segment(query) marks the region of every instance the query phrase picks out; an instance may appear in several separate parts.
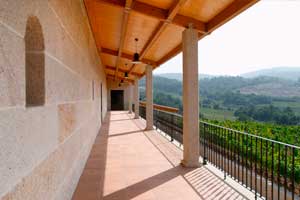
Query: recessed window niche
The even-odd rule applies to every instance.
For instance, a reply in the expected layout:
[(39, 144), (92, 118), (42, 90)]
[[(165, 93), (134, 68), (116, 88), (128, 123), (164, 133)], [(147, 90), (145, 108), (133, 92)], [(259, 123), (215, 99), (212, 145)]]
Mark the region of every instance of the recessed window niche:
[(26, 106), (29, 107), (36, 106), (40, 106), (45, 104), (45, 58), (44, 49), (45, 51), (44, 38), (42, 28), (38, 18), (35, 16), (30, 16), (27, 20), (25, 38), (25, 68), (26, 90)]

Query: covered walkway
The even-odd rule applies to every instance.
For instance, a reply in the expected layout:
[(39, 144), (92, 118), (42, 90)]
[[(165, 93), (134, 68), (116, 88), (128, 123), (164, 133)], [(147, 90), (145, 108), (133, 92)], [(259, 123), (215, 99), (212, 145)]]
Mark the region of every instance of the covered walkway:
[(92, 200), (103, 199), (107, 200), (118, 199), (122, 200), (131, 199), (179, 199), (245, 199), (247, 198), (238, 192), (213, 173), (207, 167), (193, 168), (182, 168), (180, 162), (182, 159), (182, 150), (170, 142), (158, 132), (154, 130), (150, 131), (143, 131), (146, 125), (144, 121), (140, 119), (133, 119), (134, 115), (130, 114), (126, 111), (117, 111), (108, 113), (101, 130), (97, 137), (94, 145), (76, 190), (73, 197), (74, 200)]

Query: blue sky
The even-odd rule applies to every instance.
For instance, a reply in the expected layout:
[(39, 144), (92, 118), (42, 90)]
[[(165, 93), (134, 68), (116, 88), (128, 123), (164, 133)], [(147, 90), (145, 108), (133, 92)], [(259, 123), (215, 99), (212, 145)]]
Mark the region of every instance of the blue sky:
[[(279, 66), (300, 67), (300, 0), (263, 0), (258, 3), (241, 14), (214, 32), (210, 35), (199, 41), (198, 46), (199, 50), (198, 54), (199, 58), (199, 73), (218, 75), (238, 75), (242, 73)], [(154, 73), (182, 73), (182, 53), (175, 57), (155, 70)]]

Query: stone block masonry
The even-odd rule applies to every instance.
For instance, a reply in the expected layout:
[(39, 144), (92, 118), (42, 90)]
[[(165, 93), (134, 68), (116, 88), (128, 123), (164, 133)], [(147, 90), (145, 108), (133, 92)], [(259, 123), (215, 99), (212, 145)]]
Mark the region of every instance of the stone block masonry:
[[(105, 117), (107, 105), (107, 86), (105, 74), (89, 24), (83, 0), (0, 0), (0, 200), (24, 200), (59, 199), (64, 200), (71, 199), (91, 148), (101, 126), (101, 118)], [(101, 101), (100, 96), (100, 87), (101, 83), (103, 88)], [(101, 112), (100, 101), (104, 110)]]

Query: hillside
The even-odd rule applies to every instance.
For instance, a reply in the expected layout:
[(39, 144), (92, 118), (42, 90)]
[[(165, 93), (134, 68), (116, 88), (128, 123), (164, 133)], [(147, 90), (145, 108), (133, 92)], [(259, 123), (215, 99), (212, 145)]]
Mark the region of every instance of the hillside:
[[(156, 76), (158, 76), (170, 79), (175, 79), (181, 81), (182, 81), (182, 73), (163, 73), (161, 74), (156, 74)], [(216, 76), (205, 74), (199, 74), (199, 79), (206, 78), (211, 78)]]
[(275, 67), (277, 68), (265, 69), (256, 71), (243, 74), (241, 74), (242, 77), (249, 78), (255, 78), (261, 76), (267, 76), (281, 78), (281, 79), (294, 80), (294, 81), (299, 79), (300, 77), (300, 67)]
[[(282, 124), (296, 124), (298, 119), (295, 115), (300, 116), (300, 82), (292, 81), (271, 77), (245, 78), (241, 77), (219, 76), (221, 77), (204, 78), (200, 80), (200, 98), (201, 114), (204, 118), (221, 120), (234, 120), (238, 118), (240, 120), (255, 120), (267, 122), (275, 121)], [(154, 76), (153, 87), (154, 99), (154, 103), (179, 108), (181, 114), (182, 112), (182, 82), (175, 79), (170, 79), (158, 76)], [(145, 98), (145, 78), (140, 81), (141, 92), (140, 96), (143, 101)], [(286, 113), (290, 113), (289, 116), (281, 116)]]

